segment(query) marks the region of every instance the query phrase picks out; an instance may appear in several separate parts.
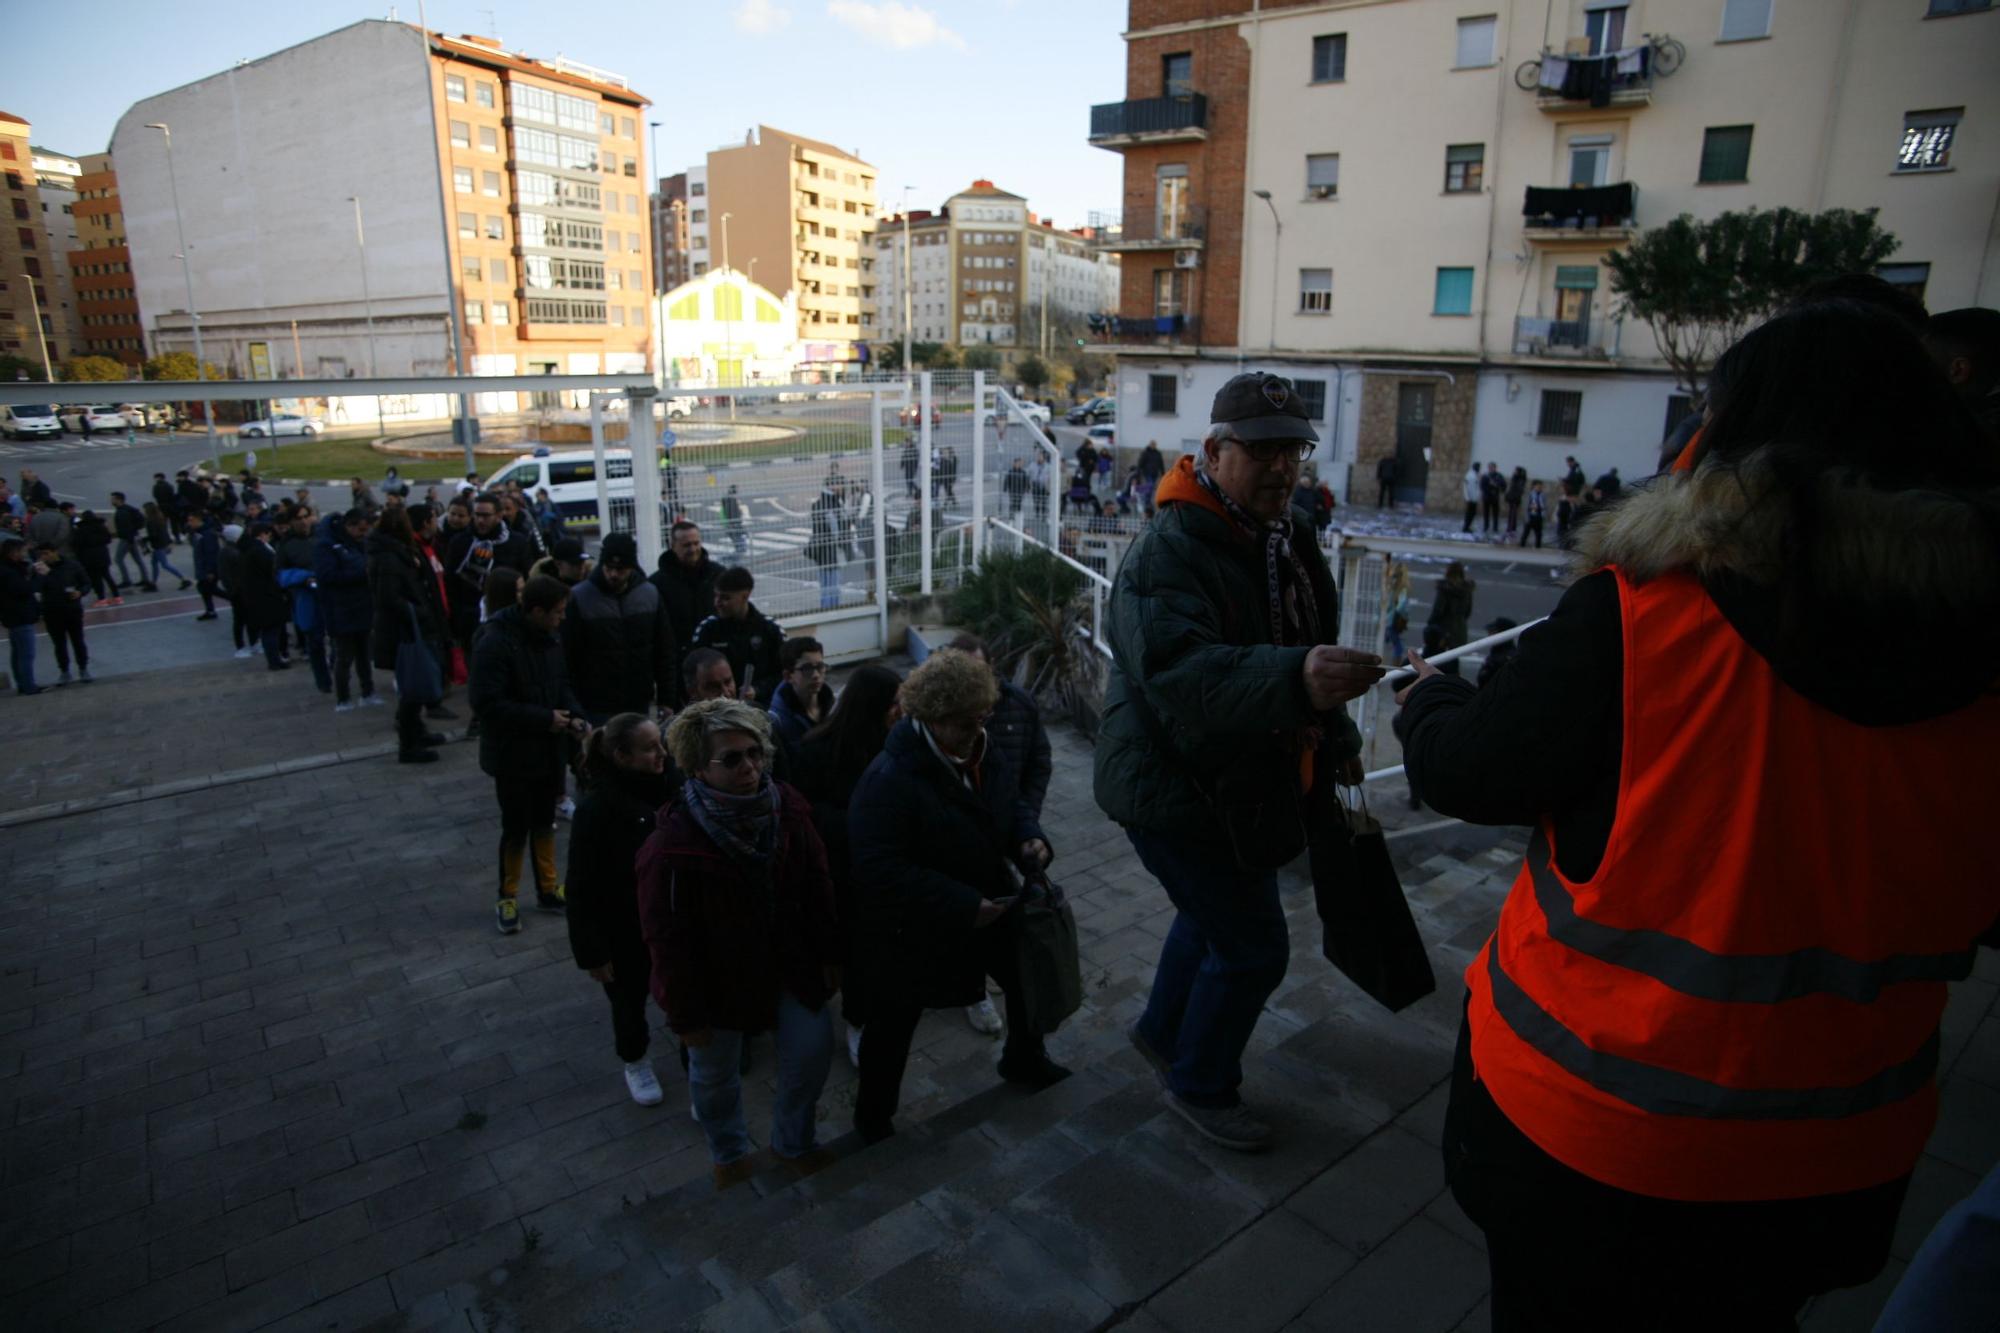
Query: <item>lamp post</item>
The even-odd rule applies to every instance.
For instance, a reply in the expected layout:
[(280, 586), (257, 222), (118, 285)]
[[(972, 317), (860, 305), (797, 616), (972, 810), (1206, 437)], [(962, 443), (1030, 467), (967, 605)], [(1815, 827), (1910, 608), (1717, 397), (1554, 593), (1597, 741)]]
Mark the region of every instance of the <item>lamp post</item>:
[(38, 297), (35, 286), (36, 278), (24, 271), (21, 276), (28, 284), (35, 328), (44, 364), (46, 380), (53, 385), (55, 378), (49, 354), (46, 336), (43, 329)]
[(1254, 196), (1262, 200), (1270, 210), (1274, 223), (1274, 247), (1272, 263), (1272, 285), (1267, 346), (1270, 350), (1275, 350), (1275, 324), (1278, 302), (1280, 262), (1282, 239), (1282, 226), (1270, 190), (1259, 189), (1252, 192)]
[[(164, 123), (148, 123), (144, 127), (163, 133), (180, 252), (178, 256), (182, 263), (189, 317), (197, 364), (197, 380), (206, 383), (204, 350), (192, 283), (191, 270), (181, 208), (179, 201), (170, 127)], [(204, 395), (203, 400), (204, 418), (210, 452), (218, 474), (221, 469), (218, 443), (213, 418), (212, 402)]]
[(664, 390), (665, 384), (663, 312), (661, 308), (661, 298), (665, 290), (664, 279), (665, 259), (662, 228), (665, 209), (658, 168), (657, 131), (663, 122), (649, 120), (649, 177), (654, 183), (650, 204), (652, 216), (653, 266), (651, 337), (656, 384)]
[(907, 184), (903, 188), (901, 207), (904, 225), (903, 247), (903, 316), (904, 330), (902, 362), (907, 384), (911, 377), (912, 335), (912, 302), (911, 293), (912, 279), (911, 222), (909, 206), (909, 194), (913, 187)]
[[(358, 196), (349, 196), (349, 202), (353, 203), (369, 356), (370, 378), (376, 378), (378, 374), (376, 335), (367, 265), (362, 205)], [(381, 402), (379, 393), (375, 398), (378, 431), (382, 428)]]
[[(729, 223), (732, 216), (731, 212), (723, 212), (720, 218), (720, 224), (722, 241), (724, 282), (728, 282), (730, 273), (729, 248)], [(726, 313), (730, 307), (723, 302), (725, 326), (724, 367), (733, 362), (733, 316)], [(721, 372), (720, 378), (725, 378), (728, 373), (727, 368), (720, 368)]]

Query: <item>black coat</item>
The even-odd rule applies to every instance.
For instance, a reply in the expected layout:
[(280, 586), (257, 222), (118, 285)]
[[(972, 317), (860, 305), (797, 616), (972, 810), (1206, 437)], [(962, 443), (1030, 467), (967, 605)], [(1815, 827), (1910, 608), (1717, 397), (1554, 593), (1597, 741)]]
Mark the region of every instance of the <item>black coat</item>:
[(824, 490), (810, 508), (810, 539), (806, 549), (808, 558), (816, 565), (824, 567), (842, 563), (841, 535), (842, 507), (838, 496), (830, 490)]
[(974, 925), (980, 900), (1007, 897), (1017, 893), (1016, 850), (1023, 841), (1043, 837), (1037, 816), (1020, 794), (1017, 777), (1003, 757), (989, 744), (976, 794), (936, 755), (912, 719), (900, 721), (852, 794), (848, 815), (855, 902), (854, 968), (868, 995), (939, 1008), (975, 1004), (984, 997), (984, 950), (996, 941), (977, 937), (981, 931), (1018, 931), (1020, 915), (1011, 911), (990, 927)]
[(557, 639), (530, 624), (519, 605), (506, 608), (486, 624), (474, 648), (469, 692), (472, 708), (481, 721), (480, 764), (483, 771), (494, 777), (531, 777), (555, 780), (560, 774), (566, 754), (566, 737), (550, 729), (555, 709), (580, 715), (582, 708), (569, 685), (563, 651)]
[(743, 619), (730, 619), (711, 614), (695, 628), (692, 646), (718, 649), (727, 657), (740, 692), (753, 686), (758, 700), (769, 701), (782, 679), (778, 652), (784, 638), (784, 631), (751, 603)]
[(658, 589), (638, 579), (619, 592), (612, 591), (601, 566), (573, 589), (561, 633), (572, 687), (588, 712), (608, 716), (623, 712), (647, 712), (654, 704), (673, 705), (678, 699), (679, 654), (669, 618), (662, 607)]
[(153, 498), (163, 513), (171, 515), (177, 512), (179, 506), (178, 497), (174, 487), (164, 480), (154, 482), (151, 492)]
[(110, 529), (101, 518), (92, 513), (78, 519), (72, 531), (72, 548), (79, 562), (88, 570), (104, 573), (110, 569), (112, 536)]
[(34, 573), (32, 562), (19, 562), (9, 559), (0, 561), (0, 626), (11, 629), (35, 624), (42, 614), (37, 594), (43, 585), (43, 576)]
[(450, 627), (452, 635), (462, 641), (469, 639), (479, 623), (479, 607), (487, 574), (496, 566), (512, 567), (526, 579), (537, 556), (535, 548), (518, 534), (503, 526), (492, 538), (483, 538), (470, 526), (453, 536), (443, 553), (450, 605)]
[(724, 568), (704, 552), (700, 565), (690, 571), (670, 552), (662, 556), (658, 570), (649, 579), (662, 596), (681, 656), (693, 645), (695, 629), (706, 618), (713, 614), (715, 586)]
[(1028, 692), (1013, 683), (1002, 681), (1000, 698), (986, 727), (989, 745), (1018, 777), (1021, 796), (1039, 818), (1053, 771), (1051, 746), (1037, 706)]
[(415, 609), (417, 637), (438, 652), (441, 667), (449, 656), (442, 650), (446, 639), (446, 620), (437, 580), (428, 564), (410, 543), (399, 541), (378, 530), (369, 535), (366, 545), (366, 569), (373, 613), (370, 646), (372, 663), (377, 669), (394, 671), (398, 645), (411, 637), (410, 608)]
[(367, 554), (347, 535), (341, 515), (328, 515), (319, 525), (313, 564), (328, 634), (356, 634), (370, 630), (374, 617), (374, 608), (368, 580)]
[(135, 541), (143, 534), (145, 525), (143, 512), (127, 502), (116, 507), (113, 512), (113, 526), (119, 540)]
[[(90, 594), (92, 587), (89, 575), (80, 562), (72, 557), (58, 559), (43, 577), (41, 596), (44, 617), (51, 621), (66, 617), (80, 623), (84, 607), (82, 598)], [(67, 595), (72, 589), (80, 595), (74, 599)]]
[(240, 541), (238, 586), (232, 594), (245, 624), (254, 631), (283, 625), (287, 614), (286, 600), (277, 579), (276, 552), (263, 542), (246, 536)]
[(566, 880), (567, 922), (572, 953), (578, 967), (586, 970), (612, 962), (622, 969), (628, 959), (646, 965), (647, 949), (641, 930), (637, 903), (635, 863), (640, 848), (655, 827), (657, 813), (673, 796), (677, 786), (670, 770), (666, 776), (615, 771), (607, 782), (587, 788), (576, 805), (570, 838)]

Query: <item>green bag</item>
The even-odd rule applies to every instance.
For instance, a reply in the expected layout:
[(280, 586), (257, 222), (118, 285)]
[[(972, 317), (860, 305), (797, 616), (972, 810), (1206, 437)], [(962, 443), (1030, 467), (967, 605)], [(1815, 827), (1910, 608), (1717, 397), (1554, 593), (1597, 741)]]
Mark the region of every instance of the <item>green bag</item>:
[(1024, 884), (1021, 927), (1018, 941), (1021, 1000), (1029, 1030), (1044, 1035), (1052, 1033), (1083, 1004), (1076, 921), (1066, 898), (1052, 882), (1043, 879)]

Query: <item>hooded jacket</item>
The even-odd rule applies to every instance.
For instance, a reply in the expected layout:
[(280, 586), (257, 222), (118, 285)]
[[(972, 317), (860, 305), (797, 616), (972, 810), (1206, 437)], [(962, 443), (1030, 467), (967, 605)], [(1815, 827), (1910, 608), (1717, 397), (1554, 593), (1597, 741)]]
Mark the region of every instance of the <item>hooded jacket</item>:
[(92, 512), (80, 516), (74, 524), (71, 538), (73, 551), (86, 569), (104, 573), (109, 571), (111, 564), (111, 547), (113, 539), (110, 529), (101, 517)]
[(362, 547), (347, 535), (343, 515), (329, 514), (318, 525), (314, 547), (313, 568), (317, 579), (328, 632), (332, 634), (357, 634), (370, 630), (373, 620), (373, 605), (369, 587), (367, 557)]
[(264, 542), (246, 535), (239, 544), (239, 586), (233, 594), (245, 624), (255, 631), (281, 626), (285, 621), (287, 609), (285, 599), (277, 577), (277, 559), (275, 550)]
[(527, 577), (538, 554), (533, 545), (502, 522), (492, 537), (481, 537), (472, 525), (452, 536), (442, 552), (451, 611), (450, 624), (452, 635), (461, 640), (469, 640), (477, 626), (486, 575), (497, 565), (512, 568)]
[[(1264, 547), (1239, 530), (1194, 477), (1193, 460), (1184, 457), (1164, 479), (1157, 494), (1159, 512), (1119, 566), (1111, 597), (1110, 634), (1115, 655), (1095, 754), (1094, 791), (1099, 805), (1118, 823), (1209, 844), (1224, 863), (1233, 859), (1236, 834), (1274, 846), (1280, 833), (1303, 849), (1305, 783), (1320, 761), (1341, 761), (1360, 753), (1360, 734), (1342, 708), (1318, 714), (1308, 700), (1302, 676), (1308, 645), (1273, 645), (1267, 615), (1268, 589)], [(1291, 540), (1311, 583), (1323, 641), (1331, 643), (1340, 619), (1339, 596), (1307, 519), (1290, 509)], [(1324, 735), (1319, 752), (1302, 752), (1304, 738), (1313, 727)]]
[(704, 549), (702, 561), (691, 571), (670, 551), (662, 554), (658, 568), (648, 579), (660, 592), (673, 629), (675, 641), (682, 656), (692, 647), (697, 626), (713, 613), (715, 588), (723, 569)]
[(562, 649), (556, 638), (528, 621), (521, 606), (507, 607), (486, 623), (474, 649), (469, 690), (471, 706), (481, 721), (480, 767), (488, 776), (554, 779), (560, 775), (566, 752), (566, 737), (550, 729), (555, 710), (578, 714), (583, 710), (569, 684)]
[(663, 609), (657, 587), (634, 576), (621, 591), (612, 590), (606, 572), (601, 566), (572, 588), (569, 608), (561, 630), (572, 687), (588, 713), (607, 716), (623, 712), (646, 712), (655, 704), (670, 705), (677, 701), (679, 655), (669, 618)]
[(757, 699), (768, 701), (783, 679), (778, 652), (785, 636), (782, 629), (750, 603), (743, 618), (734, 620), (712, 613), (696, 627), (691, 646), (713, 648), (722, 652), (728, 659), (739, 690), (754, 689)]
[(189, 530), (188, 539), (193, 561), (193, 571), (196, 579), (219, 579), (220, 572), (221, 536), (205, 518), (199, 530)]
[[(783, 681), (772, 694), (768, 710), (773, 730), (789, 751), (795, 754), (808, 731), (817, 724), (812, 720), (789, 681)], [(822, 684), (819, 690), (820, 719), (824, 722), (835, 703), (834, 693), (830, 686)]]

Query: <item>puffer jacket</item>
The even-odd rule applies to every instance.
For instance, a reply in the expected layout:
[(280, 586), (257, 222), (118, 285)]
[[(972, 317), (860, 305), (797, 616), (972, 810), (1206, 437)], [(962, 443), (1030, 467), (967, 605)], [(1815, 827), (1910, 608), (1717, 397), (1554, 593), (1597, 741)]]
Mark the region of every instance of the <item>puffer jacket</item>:
[(1052, 750), (1038, 707), (1027, 691), (1009, 681), (1002, 680), (1000, 697), (986, 726), (989, 744), (1018, 777), (1021, 796), (1039, 816), (1052, 774)]
[(394, 671), (398, 644), (411, 638), (410, 607), (415, 609), (416, 636), (438, 653), (440, 664), (449, 661), (446, 616), (436, 577), (411, 543), (396, 540), (379, 530), (370, 534), (366, 544), (368, 581), (373, 611), (370, 644), (371, 658), (376, 669)]
[(686, 568), (670, 551), (662, 554), (657, 571), (648, 579), (661, 593), (681, 656), (693, 645), (694, 630), (703, 620), (713, 614), (715, 586), (724, 568), (704, 552), (702, 561), (693, 571)]
[(332, 634), (356, 634), (370, 629), (374, 615), (368, 580), (368, 562), (364, 550), (349, 538), (341, 515), (328, 515), (318, 524), (313, 567), (318, 584), (328, 632)]
[[(815, 725), (789, 681), (779, 684), (770, 701), (769, 716), (774, 732), (787, 750), (795, 754), (808, 731)], [(819, 701), (820, 717), (823, 721), (829, 714), (835, 702), (835, 696), (830, 686), (821, 685)]]
[(603, 782), (588, 786), (576, 804), (570, 838), (566, 881), (566, 919), (573, 957), (578, 967), (587, 970), (611, 963), (623, 968), (625, 960), (647, 954), (638, 912), (635, 865), (638, 853), (655, 828), (657, 813), (668, 804), (678, 786), (671, 768), (666, 775), (615, 770)]
[(519, 605), (506, 608), (483, 625), (474, 648), (469, 693), (472, 708), (481, 721), (480, 768), (490, 776), (553, 778), (560, 774), (568, 747), (565, 735), (551, 730), (553, 710), (579, 714), (583, 711), (569, 684), (562, 650), (558, 640), (530, 623)]
[(676, 703), (679, 657), (671, 624), (656, 587), (636, 577), (621, 591), (614, 591), (602, 566), (573, 588), (561, 632), (572, 686), (588, 712), (606, 717), (623, 712), (647, 712), (654, 704), (671, 705)]
[[(1295, 838), (1294, 854), (1305, 846), (1303, 737), (1309, 728), (1321, 728), (1325, 739), (1311, 761), (1315, 770), (1360, 754), (1360, 735), (1343, 709), (1315, 712), (1304, 689), (1303, 666), (1309, 647), (1274, 645), (1265, 609), (1269, 599), (1263, 547), (1239, 531), (1199, 490), (1187, 458), (1162, 483), (1159, 513), (1121, 562), (1111, 598), (1110, 631), (1116, 663), (1108, 683), (1094, 766), (1094, 798), (1110, 817), (1121, 824), (1207, 844), (1226, 863), (1253, 843), (1268, 853)], [(1323, 641), (1331, 644), (1340, 619), (1340, 599), (1308, 521), (1293, 509), (1291, 541), (1307, 568)]]

